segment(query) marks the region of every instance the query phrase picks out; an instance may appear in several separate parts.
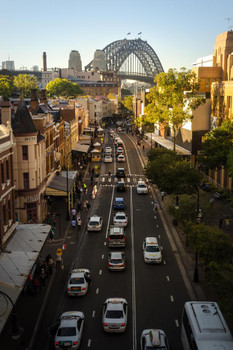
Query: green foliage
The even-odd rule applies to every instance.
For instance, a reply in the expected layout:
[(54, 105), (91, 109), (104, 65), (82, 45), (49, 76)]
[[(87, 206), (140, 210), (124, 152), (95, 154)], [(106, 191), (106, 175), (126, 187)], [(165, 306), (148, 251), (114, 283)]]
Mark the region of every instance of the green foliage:
[(24, 97), (30, 97), (31, 95), (31, 89), (39, 89), (37, 77), (33, 75), (27, 74), (20, 74), (16, 76), (14, 76), (14, 85), (17, 91), (21, 93), (22, 91)]
[(49, 97), (61, 96), (74, 98), (83, 93), (78, 84), (74, 83), (71, 82), (66, 79), (65, 79), (58, 78), (53, 81), (51, 81), (47, 84), (46, 88), (47, 94)]
[(199, 89), (199, 83), (194, 72), (182, 68), (179, 72), (175, 69), (171, 69), (166, 73), (161, 73), (156, 76), (155, 81), (157, 84), (152, 88), (147, 96), (149, 103), (145, 108), (146, 119), (148, 123), (155, 123), (157, 122), (161, 124), (165, 127), (170, 127), (172, 124), (174, 144), (174, 148), (175, 150), (176, 138), (178, 133), (183, 124), (192, 118), (192, 111), (204, 102), (204, 100), (196, 95)]
[(203, 155), (199, 158), (208, 168), (212, 169), (216, 168), (220, 169), (222, 167), (228, 167), (232, 175), (233, 165), (233, 121), (227, 121), (223, 122), (221, 126), (212, 130), (205, 135), (205, 140), (203, 143)]
[(8, 100), (11, 95), (13, 91), (13, 82), (11, 77), (6, 75), (0, 75), (0, 96), (2, 96), (4, 100)]
[(175, 208), (175, 198), (174, 200), (174, 204), (169, 206), (168, 211), (169, 209), (169, 212), (177, 222), (184, 224), (189, 221), (196, 221), (197, 212), (196, 214), (196, 212), (197, 200), (195, 196), (184, 195), (180, 195), (182, 196), (179, 196), (179, 209)]
[(124, 115), (132, 116), (133, 114), (133, 96), (125, 96), (123, 100), (122, 99), (123, 110), (124, 111), (122, 111)]
[(171, 193), (180, 194), (191, 193), (195, 192), (197, 188), (200, 183), (200, 175), (197, 170), (192, 167), (191, 163), (181, 160), (179, 156), (173, 151), (156, 149), (151, 151), (148, 156), (149, 160), (147, 165), (145, 169), (146, 176), (150, 179), (151, 182), (156, 184), (160, 188), (161, 188), (169, 194)]

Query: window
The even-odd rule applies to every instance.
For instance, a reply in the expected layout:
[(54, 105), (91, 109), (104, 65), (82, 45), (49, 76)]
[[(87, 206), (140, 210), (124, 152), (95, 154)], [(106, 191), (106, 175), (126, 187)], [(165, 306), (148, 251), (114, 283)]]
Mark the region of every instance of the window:
[(28, 146), (22, 146), (22, 159), (24, 160), (28, 160)]
[(3, 219), (4, 225), (7, 225), (7, 220), (6, 209), (6, 205), (3, 205)]
[(6, 169), (7, 179), (11, 178), (10, 177), (9, 174), (9, 162), (10, 161), (6, 160)]
[(29, 173), (23, 173), (23, 179), (24, 185), (24, 189), (29, 189)]
[(5, 176), (4, 169), (4, 165), (5, 164), (1, 163), (1, 177), (2, 183), (5, 183)]
[(11, 205), (11, 200), (8, 200), (8, 216), (9, 220), (12, 219)]

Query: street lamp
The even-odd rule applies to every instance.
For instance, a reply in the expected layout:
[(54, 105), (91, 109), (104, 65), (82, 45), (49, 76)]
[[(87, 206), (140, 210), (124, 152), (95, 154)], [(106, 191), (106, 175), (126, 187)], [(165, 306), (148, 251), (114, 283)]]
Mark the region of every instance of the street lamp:
[(0, 290), (0, 295), (2, 295), (5, 299), (8, 306), (8, 303), (6, 299), (7, 298), (10, 302), (12, 306), (12, 312), (11, 323), (12, 339), (17, 340), (20, 338), (24, 330), (24, 329), (18, 326), (18, 321), (17, 316), (15, 311), (15, 307), (13, 302), (11, 298), (5, 293), (1, 291)]

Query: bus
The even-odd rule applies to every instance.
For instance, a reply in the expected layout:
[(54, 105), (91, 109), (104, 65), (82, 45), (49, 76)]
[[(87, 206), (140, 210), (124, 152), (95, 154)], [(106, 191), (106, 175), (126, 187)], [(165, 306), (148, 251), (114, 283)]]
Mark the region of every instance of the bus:
[(209, 301), (190, 301), (185, 303), (182, 315), (181, 339), (184, 350), (214, 350), (218, 349), (227, 350), (233, 350), (233, 339), (229, 329), (217, 303)]

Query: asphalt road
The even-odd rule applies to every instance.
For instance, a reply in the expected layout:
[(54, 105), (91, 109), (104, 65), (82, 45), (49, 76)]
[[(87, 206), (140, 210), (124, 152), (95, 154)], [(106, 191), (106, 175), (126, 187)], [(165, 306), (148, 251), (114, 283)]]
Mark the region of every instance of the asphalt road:
[[(168, 336), (171, 350), (178, 350), (182, 349), (180, 337), (180, 324), (182, 309), (185, 301), (190, 300), (176, 259), (177, 251), (171, 245), (159, 215), (153, 211), (153, 200), (152, 193), (145, 195), (138, 195), (135, 190), (138, 179), (144, 177), (142, 162), (136, 145), (128, 135), (121, 134), (126, 150), (127, 157), (125, 163), (116, 164), (115, 158), (112, 164), (102, 164), (98, 193), (90, 214), (96, 214), (102, 216), (104, 221), (102, 232), (87, 232), (85, 227), (77, 239), (68, 232), (66, 237), (67, 251), (65, 270), (56, 272), (46, 306), (46, 311), (34, 340), (33, 349), (40, 350), (53, 349), (53, 340), (47, 332), (48, 328), (62, 312), (76, 310), (84, 312), (85, 316), (84, 332), (80, 349), (140, 350), (140, 336), (143, 329), (148, 328), (162, 328)], [(107, 268), (107, 257), (109, 250), (106, 237), (109, 226), (112, 222), (114, 211), (112, 202), (116, 196), (123, 197), (126, 205), (125, 211), (128, 215), (129, 223), (126, 229), (126, 245), (124, 249), (126, 256), (126, 270), (121, 272), (110, 272)], [(103, 331), (102, 322), (102, 313), (104, 300), (110, 297), (122, 297), (127, 299), (129, 307), (128, 312), (128, 324), (125, 334), (108, 334)], [(76, 267), (83, 267), (91, 269), (92, 284), (87, 295), (76, 298), (67, 296), (66, 287), (69, 271)], [(144, 263), (142, 252), (142, 241), (147, 236), (156, 236), (163, 249), (163, 263), (159, 265), (149, 265)], [(109, 168), (114, 175), (117, 167), (125, 167), (127, 175), (125, 179), (127, 189), (125, 193), (115, 193), (116, 182), (115, 176), (108, 177)], [(113, 145), (110, 137), (106, 134), (105, 139), (106, 145)]]

